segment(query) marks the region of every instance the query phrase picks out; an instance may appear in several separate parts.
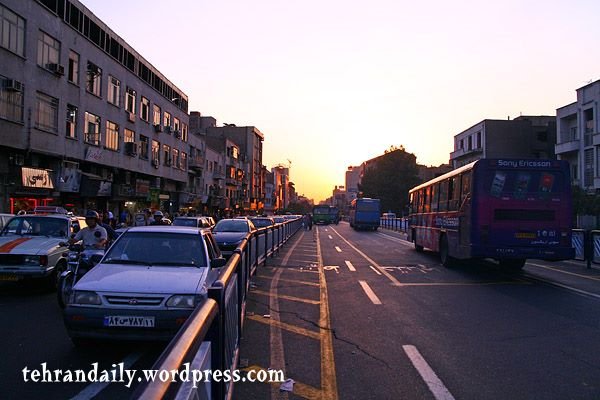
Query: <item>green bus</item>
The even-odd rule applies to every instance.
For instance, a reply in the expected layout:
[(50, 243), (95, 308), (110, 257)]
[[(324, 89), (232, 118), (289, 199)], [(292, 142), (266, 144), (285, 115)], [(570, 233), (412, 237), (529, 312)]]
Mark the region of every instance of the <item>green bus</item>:
[(314, 224), (329, 224), (330, 222), (330, 206), (328, 205), (317, 205), (313, 207), (312, 215), (312, 219)]

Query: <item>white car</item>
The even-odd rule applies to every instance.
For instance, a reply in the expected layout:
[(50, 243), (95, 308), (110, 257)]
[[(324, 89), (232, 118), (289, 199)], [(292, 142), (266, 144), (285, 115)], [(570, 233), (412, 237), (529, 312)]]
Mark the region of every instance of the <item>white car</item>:
[(158, 226), (132, 227), (122, 233), (107, 252), (101, 261), (76, 283), (64, 311), (64, 321), (69, 335), (75, 345), (85, 344), (88, 339), (157, 340), (170, 340), (197, 306), (207, 298), (207, 289), (214, 281), (225, 262), (209, 230), (188, 227)]
[(19, 216), (14, 216), (4, 227), (0, 233), (0, 281), (19, 281), (31, 279), (47, 279), (49, 285), (54, 286), (59, 275), (66, 267), (65, 247), (59, 244), (65, 241), (74, 233), (86, 226), (84, 217), (72, 217), (62, 214), (26, 214)]

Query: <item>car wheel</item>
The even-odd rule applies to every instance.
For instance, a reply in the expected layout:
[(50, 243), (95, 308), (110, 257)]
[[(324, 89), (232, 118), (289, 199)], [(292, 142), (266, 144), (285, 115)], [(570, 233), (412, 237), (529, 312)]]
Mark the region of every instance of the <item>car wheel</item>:
[(517, 272), (522, 270), (526, 262), (526, 259), (501, 259), (499, 262), (500, 266), (504, 269), (506, 269), (513, 272)]

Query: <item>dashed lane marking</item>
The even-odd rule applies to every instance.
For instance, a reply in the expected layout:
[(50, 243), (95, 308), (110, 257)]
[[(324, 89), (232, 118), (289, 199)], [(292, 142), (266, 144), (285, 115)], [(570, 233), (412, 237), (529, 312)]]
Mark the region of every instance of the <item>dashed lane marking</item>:
[(360, 280), (358, 281), (362, 288), (373, 304), (377, 305), (381, 305), (382, 303), (378, 297), (370, 287), (366, 281)]
[(328, 235), (328, 238), (332, 240), (334, 238), (330, 235)]
[(370, 267), (376, 274), (381, 275), (382, 275), (381, 272), (380, 272), (375, 268), (371, 265), (369, 265), (369, 269)]
[(337, 246), (335, 246), (335, 250), (340, 253), (342, 252), (341, 248)]
[(356, 272), (356, 269), (350, 261), (346, 260), (345, 261), (345, 262), (349, 270), (353, 272)]
[(403, 348), (413, 365), (417, 370), (433, 395), (436, 400), (453, 400), (455, 399), (427, 362), (422, 356), (416, 347), (411, 345), (404, 345)]

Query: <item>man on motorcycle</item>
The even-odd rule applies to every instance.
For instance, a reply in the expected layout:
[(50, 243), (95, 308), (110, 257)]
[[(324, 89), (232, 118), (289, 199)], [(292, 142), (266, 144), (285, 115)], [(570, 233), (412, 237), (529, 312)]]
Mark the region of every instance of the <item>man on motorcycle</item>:
[(98, 224), (99, 218), (99, 214), (95, 211), (91, 210), (86, 213), (85, 218), (86, 223), (88, 226), (78, 231), (75, 236), (69, 239), (69, 243), (73, 244), (83, 239), (83, 245), (86, 247), (94, 247), (100, 249), (104, 249), (107, 242), (107, 230)]

